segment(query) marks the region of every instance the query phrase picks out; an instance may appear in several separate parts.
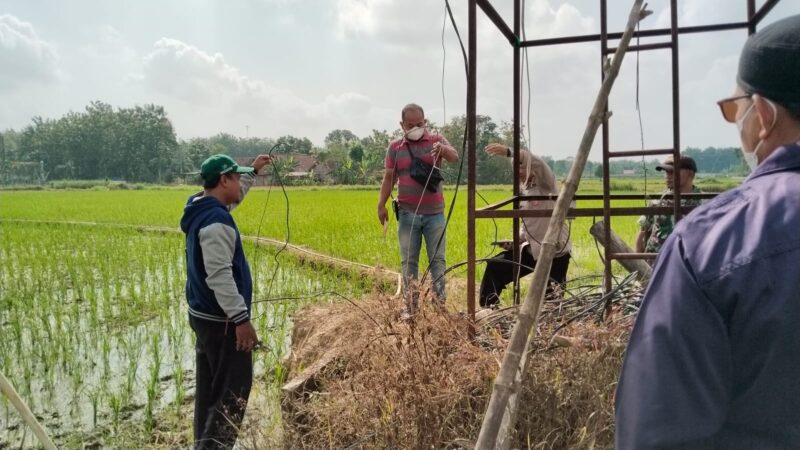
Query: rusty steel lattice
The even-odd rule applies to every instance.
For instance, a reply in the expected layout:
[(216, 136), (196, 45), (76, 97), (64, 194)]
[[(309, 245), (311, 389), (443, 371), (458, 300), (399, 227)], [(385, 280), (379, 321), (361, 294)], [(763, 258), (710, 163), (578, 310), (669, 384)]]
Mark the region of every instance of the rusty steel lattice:
[[(526, 199), (539, 200), (552, 200), (555, 196), (521, 196), (519, 189), (519, 174), (514, 170), (513, 193), (511, 198), (480, 209), (476, 209), (476, 147), (477, 43), (477, 8), (479, 7), (508, 41), (513, 50), (513, 93), (514, 101), (513, 124), (514, 138), (512, 155), (515, 166), (519, 160), (521, 109), (521, 53), (523, 49), (566, 44), (600, 42), (600, 73), (603, 78), (603, 61), (617, 50), (608, 43), (621, 38), (622, 32), (608, 32), (607, 0), (600, 0), (600, 33), (530, 40), (521, 40), (522, 0), (514, 0), (513, 29), (505, 21), (488, 0), (468, 0), (467, 143), (468, 262), (467, 267), (468, 286), (475, 286), (475, 219), (496, 218), (512, 218), (515, 231), (519, 229), (519, 219), (525, 217), (550, 217), (552, 210), (519, 210), (519, 202)], [(674, 190), (672, 207), (611, 207), (611, 200), (632, 199), (648, 199), (645, 194), (611, 195), (609, 163), (612, 158), (639, 156), (671, 155), (677, 160), (680, 154), (680, 125), (679, 54), (678, 39), (679, 35), (745, 29), (752, 35), (760, 23), (781, 0), (766, 0), (760, 8), (756, 8), (756, 0), (747, 0), (747, 21), (681, 27), (678, 23), (678, 0), (670, 0), (670, 27), (636, 31), (633, 38), (668, 36), (670, 41), (630, 46), (628, 52), (668, 49), (671, 54), (673, 133), (672, 148), (620, 151), (611, 151), (609, 141), (609, 124), (607, 118), (602, 124), (603, 195), (576, 195), (575, 200), (603, 199), (603, 208), (570, 208), (570, 217), (594, 217), (602, 215), (605, 223), (605, 243), (611, 239), (611, 217), (647, 214), (673, 213), (677, 220), (691, 208), (680, 206), (680, 190)], [(612, 261), (624, 259), (649, 259), (656, 255), (648, 253), (613, 253), (606, 247), (604, 262), (604, 288), (607, 293), (611, 288)], [(467, 289), (468, 312), (474, 319), (475, 307), (475, 290)], [(519, 235), (514, 232), (514, 258), (519, 261)], [(684, 194), (683, 197), (708, 198), (714, 194)], [(673, 171), (674, 185), (678, 186), (679, 171)], [(515, 302), (518, 302), (518, 284), (515, 276)], [(513, 203), (513, 210), (498, 209)]]

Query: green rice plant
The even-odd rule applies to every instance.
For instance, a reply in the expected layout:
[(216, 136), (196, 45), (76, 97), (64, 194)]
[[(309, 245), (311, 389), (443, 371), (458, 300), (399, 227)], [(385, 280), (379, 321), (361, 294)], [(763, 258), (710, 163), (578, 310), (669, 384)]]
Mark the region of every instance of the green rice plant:
[(186, 393), (184, 383), (184, 370), (179, 364), (175, 364), (173, 371), (173, 377), (175, 385), (175, 392), (174, 405), (176, 414), (180, 414), (183, 403), (185, 399)]
[(89, 398), (91, 403), (92, 417), (92, 427), (96, 427), (98, 423), (97, 421), (99, 410), (99, 405), (100, 395), (98, 390), (92, 390), (89, 394)]
[(148, 433), (152, 431), (154, 424), (153, 416), (155, 401), (157, 396), (159, 384), (161, 363), (160, 344), (159, 336), (154, 334), (151, 339), (150, 354), (151, 359), (150, 372), (146, 389), (147, 401), (145, 408), (145, 429)]
[(113, 392), (107, 392), (106, 397), (109, 403), (109, 407), (112, 413), (112, 427), (115, 432), (118, 430), (120, 422), (122, 409), (124, 404), (122, 394)]

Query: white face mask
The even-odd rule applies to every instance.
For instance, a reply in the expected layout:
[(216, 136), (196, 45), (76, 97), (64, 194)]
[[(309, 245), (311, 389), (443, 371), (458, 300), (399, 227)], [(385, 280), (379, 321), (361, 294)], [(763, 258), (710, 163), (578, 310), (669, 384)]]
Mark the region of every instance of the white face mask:
[[(751, 171), (755, 170), (759, 163), (758, 152), (764, 142), (761, 138), (751, 153), (746, 150), (742, 144), (741, 151), (744, 159)], [(751, 103), (750, 107), (740, 119), (736, 120), (736, 125), (741, 138), (744, 127), (744, 123), (746, 119), (750, 114), (754, 108), (755, 103)], [(767, 103), (773, 108), (773, 119), (770, 130), (774, 127), (777, 119), (777, 109), (771, 102), (767, 101)]]
[(407, 131), (405, 135), (407, 139), (412, 141), (416, 141), (420, 140), (423, 136), (425, 131), (425, 127), (415, 127)]

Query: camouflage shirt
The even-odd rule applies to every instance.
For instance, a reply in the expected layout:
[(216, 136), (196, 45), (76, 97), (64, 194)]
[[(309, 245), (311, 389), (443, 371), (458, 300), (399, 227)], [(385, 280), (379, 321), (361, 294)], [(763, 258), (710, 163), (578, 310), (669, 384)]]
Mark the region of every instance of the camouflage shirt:
[[(673, 215), (657, 215), (655, 216), (641, 216), (638, 221), (639, 226), (641, 230), (649, 233), (649, 237), (646, 243), (645, 252), (650, 253), (657, 253), (668, 236), (672, 233), (674, 226)], [(661, 207), (673, 207), (672, 192), (668, 190), (663, 192), (660, 199), (651, 201), (650, 206)], [(697, 206), (701, 204), (701, 199), (685, 199), (681, 198), (681, 206)], [(693, 186), (691, 193), (702, 193), (697, 187)]]

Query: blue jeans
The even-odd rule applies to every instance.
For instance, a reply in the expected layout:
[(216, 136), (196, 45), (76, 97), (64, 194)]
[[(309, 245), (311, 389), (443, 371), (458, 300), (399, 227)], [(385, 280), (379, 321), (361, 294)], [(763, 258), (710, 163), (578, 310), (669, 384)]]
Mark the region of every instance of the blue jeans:
[[(403, 289), (405, 293), (409, 280), (418, 278), (419, 262), (422, 238), (424, 235), (430, 271), (428, 278), (433, 282), (433, 291), (441, 302), (445, 300), (445, 282), (444, 275), (445, 269), (446, 227), (445, 218), (443, 213), (429, 215), (419, 214), (400, 209), (398, 224), (398, 233), (401, 257), (401, 263), (403, 278)], [(441, 235), (441, 241), (437, 250), (436, 247)]]

